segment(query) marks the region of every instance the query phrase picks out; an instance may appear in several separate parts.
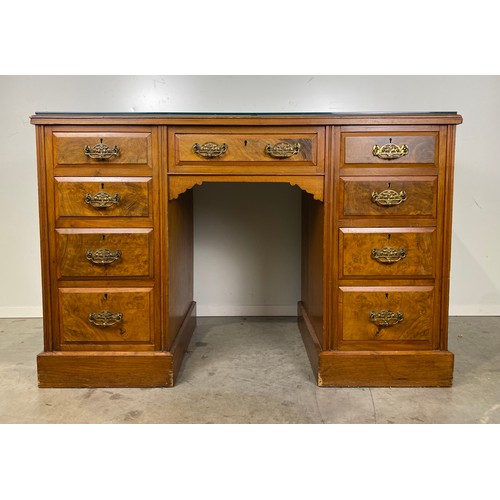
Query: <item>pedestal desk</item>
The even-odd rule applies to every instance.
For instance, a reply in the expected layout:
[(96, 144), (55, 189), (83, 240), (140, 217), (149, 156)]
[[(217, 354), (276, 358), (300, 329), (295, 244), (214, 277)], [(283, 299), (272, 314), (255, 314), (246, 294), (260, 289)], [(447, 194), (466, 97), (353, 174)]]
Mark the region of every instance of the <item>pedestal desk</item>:
[(456, 113), (377, 114), (63, 114), (37, 113), (30, 118), (36, 126), (39, 190), (44, 324), (44, 352), (37, 357), (40, 387), (142, 387), (173, 386), (196, 323), (196, 306), (193, 300), (193, 186), (209, 182), (277, 182), (300, 186), (302, 193), (302, 298), (298, 305), (298, 323), (318, 386), (448, 386), (452, 384), (453, 354), (447, 350), (448, 306), (455, 129), (462, 120)]

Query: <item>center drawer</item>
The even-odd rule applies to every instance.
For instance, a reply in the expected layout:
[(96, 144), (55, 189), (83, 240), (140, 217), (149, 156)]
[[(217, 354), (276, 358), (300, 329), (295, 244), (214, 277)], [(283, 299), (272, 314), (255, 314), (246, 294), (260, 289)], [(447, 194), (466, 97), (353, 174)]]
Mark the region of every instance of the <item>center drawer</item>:
[(318, 127), (278, 127), (274, 128), (268, 127), (234, 127), (230, 128), (178, 127), (169, 129), (169, 172), (181, 173), (282, 173), (299, 174), (324, 173), (324, 128)]
[(151, 278), (153, 274), (153, 261), (152, 257), (153, 245), (153, 229), (106, 229), (56, 229), (56, 236), (58, 271), (58, 278), (62, 279), (81, 278), (99, 278), (118, 277)]

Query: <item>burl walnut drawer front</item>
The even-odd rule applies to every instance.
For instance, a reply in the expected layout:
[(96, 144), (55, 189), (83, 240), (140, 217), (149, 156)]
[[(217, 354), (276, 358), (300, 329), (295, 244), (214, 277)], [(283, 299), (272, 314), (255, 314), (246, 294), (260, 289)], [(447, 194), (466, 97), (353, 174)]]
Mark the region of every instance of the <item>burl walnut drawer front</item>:
[(104, 168), (115, 165), (152, 166), (152, 155), (151, 132), (112, 132), (104, 130), (100, 131), (79, 131), (75, 132), (63, 131), (56, 131), (52, 133), (53, 162), (54, 166), (89, 165), (97, 165)]
[(437, 163), (437, 132), (403, 133), (399, 132), (395, 133), (387, 132), (382, 133), (364, 132), (346, 132), (341, 135), (341, 163), (345, 166), (365, 165), (389, 167), (416, 164), (428, 164), (433, 165)]
[(396, 278), (401, 277), (432, 278), (435, 274), (434, 264), (435, 258), (435, 228), (383, 228), (379, 229), (353, 228), (340, 228), (340, 256), (339, 277), (345, 279), (350, 278), (375, 277), (382, 278), (387, 277)]
[(345, 177), (340, 179), (340, 192), (341, 214), (345, 217), (355, 216), (360, 217), (370, 216), (383, 217), (403, 216), (436, 217), (437, 203), (437, 177), (428, 176), (418, 177), (396, 177), (385, 176), (383, 177)]
[(126, 289), (59, 289), (61, 344), (101, 343), (112, 344), (118, 344), (117, 349), (124, 348), (119, 344), (130, 343), (150, 343), (152, 339), (152, 322), (153, 290), (148, 288)]
[(170, 129), (169, 146), (171, 150), (169, 161), (169, 171), (180, 173), (214, 173), (218, 172), (229, 173), (281, 172), (286, 173), (322, 173), (324, 169), (324, 128), (308, 128), (240, 129), (234, 127), (217, 131), (213, 128), (205, 129)]
[(153, 241), (153, 229), (145, 229), (126, 230), (118, 229), (97, 229), (93, 230), (77, 229), (56, 229), (56, 236), (58, 259), (58, 278), (68, 279), (73, 278), (120, 277), (143, 278), (151, 278), (153, 274), (153, 261), (152, 257)]
[(86, 178), (56, 177), (55, 182), (55, 204), (56, 218), (67, 217), (150, 217), (152, 178), (128, 178), (124, 180), (119, 180), (115, 178)]
[(422, 348), (429, 348), (433, 338), (433, 321), (434, 287), (341, 287), (340, 291), (341, 349), (385, 349), (381, 344), (386, 343), (387, 348), (409, 349)]

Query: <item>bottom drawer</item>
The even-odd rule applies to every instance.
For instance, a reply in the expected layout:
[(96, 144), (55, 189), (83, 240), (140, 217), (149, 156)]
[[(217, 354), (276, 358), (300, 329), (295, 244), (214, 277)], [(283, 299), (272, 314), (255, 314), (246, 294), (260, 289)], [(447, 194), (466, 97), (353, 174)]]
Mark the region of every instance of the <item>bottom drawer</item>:
[(340, 287), (340, 328), (341, 336), (340, 349), (349, 350), (371, 350), (428, 349), (432, 346), (434, 334), (434, 286), (422, 286), (420, 287)]
[(138, 344), (153, 343), (153, 288), (104, 289), (94, 288), (61, 288), (59, 292), (61, 346), (67, 346), (85, 344), (106, 344), (111, 346), (115, 345), (118, 350), (123, 349), (124, 344), (131, 344), (136, 348)]

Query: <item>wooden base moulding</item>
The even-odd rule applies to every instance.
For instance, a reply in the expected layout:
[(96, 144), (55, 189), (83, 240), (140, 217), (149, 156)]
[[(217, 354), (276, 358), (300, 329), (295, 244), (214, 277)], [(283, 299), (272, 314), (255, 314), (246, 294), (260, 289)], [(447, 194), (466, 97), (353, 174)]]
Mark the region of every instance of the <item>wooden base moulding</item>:
[(46, 352), (39, 354), (37, 358), (39, 387), (77, 388), (88, 387), (173, 387), (182, 364), (183, 359), (196, 325), (196, 303), (193, 302), (175, 339), (169, 352)]
[(303, 304), (299, 302), (298, 311), (299, 328), (319, 387), (447, 387), (452, 385), (454, 361), (454, 354), (446, 351), (322, 351)]

